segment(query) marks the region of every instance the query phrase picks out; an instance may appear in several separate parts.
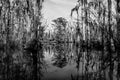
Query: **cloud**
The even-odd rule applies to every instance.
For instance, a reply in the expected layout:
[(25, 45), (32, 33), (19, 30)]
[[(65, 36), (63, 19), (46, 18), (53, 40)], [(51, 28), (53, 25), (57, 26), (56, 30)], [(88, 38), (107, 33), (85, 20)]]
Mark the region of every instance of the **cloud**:
[(69, 16), (71, 9), (75, 6), (76, 0), (46, 0), (45, 4), (44, 2), (44, 6), (43, 9), (44, 7), (43, 11), (44, 17), (47, 18), (47, 17), (50, 18), (51, 16), (51, 19), (55, 18), (59, 16), (62, 16), (64, 17), (67, 16), (65, 17)]
[(50, 1), (55, 3), (59, 5), (59, 4), (68, 5), (74, 5), (74, 0), (50, 0)]

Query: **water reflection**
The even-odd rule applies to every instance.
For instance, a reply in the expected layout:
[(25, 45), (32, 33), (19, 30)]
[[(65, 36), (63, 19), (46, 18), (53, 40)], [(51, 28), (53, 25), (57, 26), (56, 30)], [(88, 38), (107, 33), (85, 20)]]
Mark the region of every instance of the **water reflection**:
[(35, 41), (33, 41), (24, 48), (24, 51), (23, 49), (19, 49), (15, 50), (9, 49), (9, 54), (10, 55), (6, 54), (6, 51), (0, 50), (0, 80), (119, 80), (120, 78), (120, 62), (118, 62), (118, 61), (119, 58), (117, 54), (120, 52), (111, 52), (103, 50), (100, 51), (96, 50), (84, 49), (79, 46), (81, 45), (75, 44), (71, 44), (73, 43), (67, 44), (54, 44), (48, 45), (50, 44), (44, 44), (40, 43), (38, 46), (38, 43)]
[(67, 60), (66, 51), (64, 51), (64, 44), (60, 44), (55, 46), (56, 48), (55, 54), (52, 56), (54, 56), (53, 61), (54, 61), (53, 65), (58, 67), (62, 68), (66, 66), (68, 62)]

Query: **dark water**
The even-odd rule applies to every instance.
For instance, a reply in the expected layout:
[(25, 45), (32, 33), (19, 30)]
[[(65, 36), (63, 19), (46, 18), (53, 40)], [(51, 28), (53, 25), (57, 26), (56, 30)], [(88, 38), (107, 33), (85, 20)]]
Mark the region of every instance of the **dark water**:
[(109, 51), (101, 50), (97, 50), (91, 49), (93, 50), (82, 49), (79, 45), (67, 44), (61, 44), (57, 45), (53, 44), (49, 45), (48, 44), (44, 44), (44, 45), (38, 48), (40, 49), (36, 52), (37, 51), (25, 50), (9, 50), (9, 55), (8, 55), (3, 51), (1, 49), (0, 54), (0, 80), (120, 80), (120, 66), (119, 68), (120, 65), (117, 59), (117, 54), (116, 52), (112, 52), (110, 55)]

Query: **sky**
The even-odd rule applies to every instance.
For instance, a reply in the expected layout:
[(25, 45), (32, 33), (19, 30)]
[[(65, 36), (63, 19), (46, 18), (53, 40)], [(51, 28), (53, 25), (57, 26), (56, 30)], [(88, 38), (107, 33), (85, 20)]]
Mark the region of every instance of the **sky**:
[(77, 0), (44, 0), (45, 2), (43, 4), (43, 8), (42, 13), (45, 19), (46, 19), (48, 24), (50, 25), (51, 21), (59, 17), (63, 17), (69, 20), (72, 7), (73, 8), (74, 8), (77, 2)]

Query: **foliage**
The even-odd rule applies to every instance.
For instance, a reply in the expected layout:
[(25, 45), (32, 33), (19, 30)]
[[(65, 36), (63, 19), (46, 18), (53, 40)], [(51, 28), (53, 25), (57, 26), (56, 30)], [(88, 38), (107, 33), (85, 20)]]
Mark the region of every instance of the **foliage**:
[(61, 42), (65, 40), (65, 31), (67, 24), (67, 20), (65, 18), (59, 17), (61, 18), (58, 18), (52, 21), (55, 23), (53, 24), (56, 28), (57, 29), (56, 33), (55, 37), (56, 35), (56, 40), (57, 42)]

